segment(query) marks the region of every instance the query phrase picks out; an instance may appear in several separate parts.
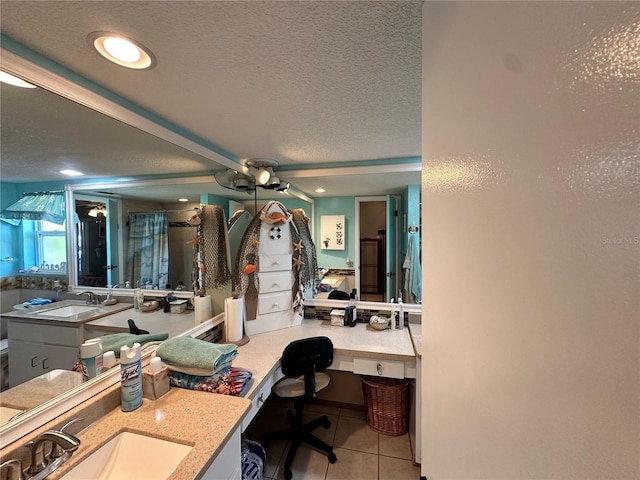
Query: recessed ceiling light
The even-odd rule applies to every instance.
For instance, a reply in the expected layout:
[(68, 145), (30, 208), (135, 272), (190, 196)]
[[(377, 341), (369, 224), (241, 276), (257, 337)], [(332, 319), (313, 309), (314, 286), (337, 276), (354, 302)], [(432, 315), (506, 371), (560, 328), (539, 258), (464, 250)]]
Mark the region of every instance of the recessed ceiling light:
[(61, 170), (60, 173), (70, 176), (80, 176), (84, 175), (83, 173), (73, 170)]
[(322, 187), (320, 187), (313, 190), (317, 193), (322, 193), (326, 192), (326, 189)]
[(187, 202), (190, 200), (187, 198), (179, 198), (178, 201), (181, 202)]
[(108, 32), (92, 32), (87, 38), (89, 44), (93, 47), (105, 58), (119, 65), (129, 68), (142, 70), (154, 68), (156, 62), (155, 57), (148, 49), (138, 42), (119, 34)]
[(34, 85), (20, 78), (14, 76), (3, 71), (0, 71), (0, 81), (4, 83), (23, 88), (38, 88)]

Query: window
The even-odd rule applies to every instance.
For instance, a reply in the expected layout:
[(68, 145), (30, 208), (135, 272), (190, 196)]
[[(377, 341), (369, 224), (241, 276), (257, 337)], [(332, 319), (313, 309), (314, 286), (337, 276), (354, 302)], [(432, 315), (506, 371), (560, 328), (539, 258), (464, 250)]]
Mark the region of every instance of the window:
[(39, 272), (66, 272), (67, 268), (66, 235), (65, 226), (42, 220), (23, 220), (24, 256), (25, 264), (25, 268), (36, 267)]

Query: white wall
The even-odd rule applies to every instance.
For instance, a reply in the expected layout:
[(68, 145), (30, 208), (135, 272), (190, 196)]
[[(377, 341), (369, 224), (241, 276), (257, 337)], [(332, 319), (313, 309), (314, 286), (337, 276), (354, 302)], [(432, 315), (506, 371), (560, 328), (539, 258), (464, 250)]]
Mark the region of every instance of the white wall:
[(457, 479), (640, 479), (640, 227), (639, 150), (640, 102), (640, 12), (638, 3), (606, 2), (425, 2), (423, 20), (423, 409), (423, 474), (430, 480)]

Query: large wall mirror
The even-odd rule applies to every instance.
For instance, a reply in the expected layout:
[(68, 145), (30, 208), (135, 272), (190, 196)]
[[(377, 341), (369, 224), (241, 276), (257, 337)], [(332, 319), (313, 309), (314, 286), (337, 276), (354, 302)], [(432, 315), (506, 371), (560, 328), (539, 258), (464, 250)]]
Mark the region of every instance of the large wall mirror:
[[(50, 178), (52, 187), (67, 187), (66, 195), (68, 210), (76, 211), (86, 224), (86, 237), (83, 249), (77, 250), (73, 234), (69, 232), (69, 257), (74, 259), (69, 270), (70, 289), (86, 288), (105, 289), (107, 285), (119, 285), (125, 293), (136, 286), (136, 279), (127, 278), (125, 226), (130, 212), (162, 210), (172, 212), (172, 223), (186, 222), (190, 211), (201, 204), (203, 197), (229, 203), (229, 210), (246, 204), (254, 207), (274, 197), (274, 192), (258, 190), (255, 195), (225, 189), (215, 182), (213, 172), (222, 168), (231, 168), (235, 163), (215, 151), (110, 101), (41, 67), (3, 50), (2, 69), (15, 73), (41, 87), (35, 93), (1, 88), (3, 140), (8, 139), (7, 145), (31, 144), (43, 155), (51, 155), (57, 145), (78, 144), (78, 150), (70, 162), (80, 169), (86, 167), (82, 159), (91, 159), (90, 163), (101, 177), (84, 182), (58, 179), (53, 172), (43, 171), (43, 177)], [(108, 384), (117, 383), (117, 377), (111, 372), (87, 383), (84, 387), (52, 400), (0, 427), (0, 436), (3, 445), (24, 434), (29, 423), (45, 421), (61, 413), (61, 403), (72, 397), (79, 401)], [(360, 171), (327, 177), (337, 191), (346, 196), (359, 195), (357, 187), (364, 184), (419, 183), (419, 173), (386, 167), (378, 172)], [(169, 287), (173, 289), (181, 282), (186, 285), (189, 281), (191, 253), (184, 237), (189, 237), (188, 227), (175, 226), (176, 238), (170, 261), (175, 263), (176, 276), (169, 279)], [(291, 195), (313, 220), (316, 214), (313, 199), (292, 187)], [(328, 172), (290, 172), (291, 183), (303, 185), (311, 176), (332, 175)], [(3, 161), (3, 172), (15, 172), (21, 169), (37, 168), (36, 164), (12, 165), (7, 156)], [(177, 160), (187, 166), (180, 176), (166, 173)], [(145, 163), (149, 152), (153, 152), (154, 163)], [(77, 264), (78, 254), (86, 260), (84, 266)], [(88, 212), (103, 208), (102, 212), (92, 217)], [(37, 135), (31, 136), (32, 128), (37, 128)]]

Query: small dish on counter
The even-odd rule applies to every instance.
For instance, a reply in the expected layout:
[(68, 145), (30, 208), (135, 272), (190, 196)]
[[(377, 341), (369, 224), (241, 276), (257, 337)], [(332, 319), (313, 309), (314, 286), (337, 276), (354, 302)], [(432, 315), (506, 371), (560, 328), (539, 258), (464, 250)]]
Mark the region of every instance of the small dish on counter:
[(369, 324), (375, 329), (380, 330), (384, 330), (388, 328), (389, 324), (389, 318), (384, 317), (375, 315), (373, 315), (370, 319)]
[(154, 300), (152, 301), (148, 301), (142, 302), (139, 306), (140, 311), (145, 312), (151, 312), (156, 310), (159, 306), (159, 302)]

